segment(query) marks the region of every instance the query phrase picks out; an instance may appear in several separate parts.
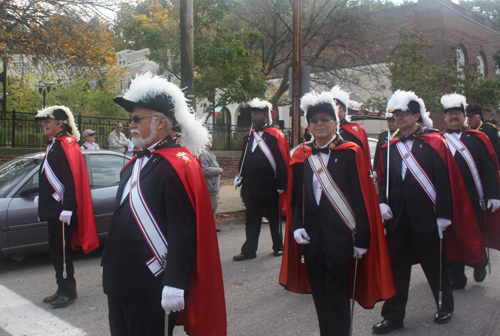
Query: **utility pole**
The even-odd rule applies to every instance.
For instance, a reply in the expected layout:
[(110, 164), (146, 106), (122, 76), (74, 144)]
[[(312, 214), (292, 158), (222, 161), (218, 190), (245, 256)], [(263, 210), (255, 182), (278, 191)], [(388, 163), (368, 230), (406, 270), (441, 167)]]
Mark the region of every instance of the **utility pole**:
[(193, 0), (180, 0), (180, 23), (181, 45), (181, 88), (185, 90), (186, 97), (190, 100), (193, 107), (195, 106), (194, 95), (194, 45), (193, 22)]
[(294, 4), (293, 19), (293, 52), (292, 75), (291, 79), (293, 87), (292, 108), (293, 106), (292, 123), (292, 145), (294, 146), (300, 143), (301, 131), (301, 117), (300, 104), (301, 82), (301, 9), (301, 0), (295, 0)]

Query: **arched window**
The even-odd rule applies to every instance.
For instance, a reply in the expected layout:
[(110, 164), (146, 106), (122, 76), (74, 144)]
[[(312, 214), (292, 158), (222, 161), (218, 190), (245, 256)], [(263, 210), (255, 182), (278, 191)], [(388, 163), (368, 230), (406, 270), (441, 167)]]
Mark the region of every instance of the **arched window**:
[(456, 60), (455, 58), (457, 69), (458, 71), (462, 71), (464, 66), (465, 66), (465, 56), (463, 51), (461, 48), (457, 48), (459, 49), (456, 49)]

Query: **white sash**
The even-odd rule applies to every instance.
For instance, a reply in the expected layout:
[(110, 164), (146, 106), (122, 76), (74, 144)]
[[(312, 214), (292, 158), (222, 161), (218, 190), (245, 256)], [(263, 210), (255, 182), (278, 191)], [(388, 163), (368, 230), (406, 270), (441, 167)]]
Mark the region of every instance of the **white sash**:
[(255, 132), (253, 132), (255, 139), (257, 142), (257, 144), (260, 148), (267, 158), (273, 169), (276, 176), (276, 163), (274, 157), (272, 153), (265, 142), (262, 138), (258, 133), (256, 130)]
[(432, 201), (435, 206), (436, 203), (436, 190), (430, 179), (422, 168), (418, 163), (406, 144), (402, 142), (397, 142), (396, 146), (403, 161), (407, 168), (413, 176), (421, 186)]
[(47, 152), (42, 167), (42, 172), (45, 172), (47, 179), (53, 188), (55, 192), (51, 196), (58, 202), (62, 201), (63, 194), (65, 189), (64, 186), (59, 180), (51, 168), (48, 162), (48, 156), (49, 152), (53, 145), (54, 145), (55, 141), (53, 141), (47, 148)]
[(355, 216), (351, 207), (341, 191), (336, 184), (329, 173), (326, 166), (320, 156), (321, 155), (311, 155), (308, 159), (315, 175), (322, 187), (323, 192), (342, 219), (352, 232), (355, 230), (356, 226)]
[(153, 257), (145, 263), (146, 264), (155, 277), (159, 276), (164, 270), (168, 249), (168, 245), (167, 241), (145, 201), (142, 192), (140, 184), (140, 172), (142, 168), (143, 162), (142, 158), (137, 160), (134, 166), (130, 180), (130, 188), (129, 199), (131, 211), (145, 239), (153, 253)]
[(470, 152), (465, 145), (461, 141), (455, 133), (451, 134), (445, 132), (444, 136), (448, 141), (465, 160), (472, 174), (473, 178), (480, 200), (484, 200), (484, 191), (477, 167), (473, 158)]

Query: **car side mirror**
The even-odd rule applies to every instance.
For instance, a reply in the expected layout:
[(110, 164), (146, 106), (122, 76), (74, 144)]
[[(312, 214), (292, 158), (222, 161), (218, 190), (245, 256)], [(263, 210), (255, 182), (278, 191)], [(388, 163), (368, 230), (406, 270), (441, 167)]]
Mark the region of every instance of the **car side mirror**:
[(39, 193), (39, 185), (30, 185), (22, 190), (19, 194), (22, 197), (27, 197), (31, 196), (36, 195)]

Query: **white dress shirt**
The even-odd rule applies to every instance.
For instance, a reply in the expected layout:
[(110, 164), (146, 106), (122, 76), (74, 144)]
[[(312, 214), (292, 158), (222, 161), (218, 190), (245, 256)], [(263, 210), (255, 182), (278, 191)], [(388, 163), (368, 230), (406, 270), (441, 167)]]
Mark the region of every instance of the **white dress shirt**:
[[(313, 173), (312, 182), (312, 186), (316, 202), (319, 205), (322, 194), (322, 188), (316, 176), (317, 175)], [(322, 152), (319, 153), (320, 157), (327, 167), (331, 151), (330, 149), (328, 154), (326, 154)], [(324, 146), (320, 146), (320, 148), (324, 148), (328, 146), (332, 141), (334, 141), (337, 135), (335, 133), (334, 135), (330, 141), (325, 145)]]

